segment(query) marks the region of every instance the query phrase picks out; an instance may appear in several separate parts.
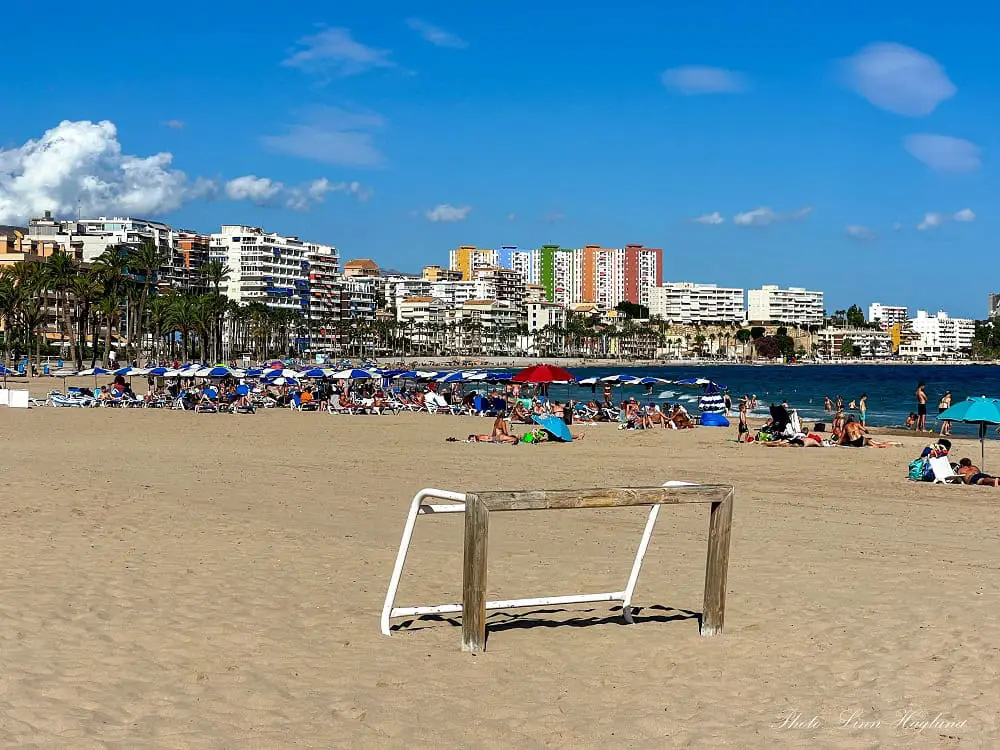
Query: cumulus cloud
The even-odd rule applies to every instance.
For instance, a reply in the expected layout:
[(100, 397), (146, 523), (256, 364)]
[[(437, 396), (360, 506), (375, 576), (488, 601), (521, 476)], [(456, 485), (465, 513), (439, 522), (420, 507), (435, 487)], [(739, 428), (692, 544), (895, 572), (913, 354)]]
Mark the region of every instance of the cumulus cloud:
[(231, 200), (245, 200), (262, 207), (283, 207), (291, 210), (304, 211), (324, 201), (327, 193), (342, 192), (363, 201), (371, 197), (372, 191), (355, 181), (334, 183), (325, 178), (318, 179), (298, 186), (287, 186), (281, 182), (254, 175), (247, 175), (228, 181), (224, 187), (224, 195)]
[[(143, 157), (123, 153), (116, 126), (111, 121), (63, 121), (36, 139), (30, 140), (18, 147), (0, 150), (0, 223), (22, 223), (48, 210), (57, 215), (75, 215), (78, 209), (85, 215), (121, 214), (135, 216), (161, 216), (177, 209), (189, 201), (215, 198), (220, 192), (218, 182), (202, 177), (191, 179), (183, 172), (172, 167), (173, 154), (161, 153)], [(221, 192), (231, 199), (276, 203), (291, 206), (297, 191), (308, 197), (307, 204), (318, 202), (327, 192), (339, 191), (363, 200), (372, 193), (358, 183), (332, 183), (324, 179), (300, 187), (286, 188), (282, 183), (249, 175), (225, 183)]]
[(436, 46), (457, 49), (462, 49), (468, 47), (468, 43), (456, 35), (449, 32), (437, 26), (417, 18), (411, 18), (406, 21), (409, 28), (416, 32), (426, 41)]
[(435, 222), (456, 222), (465, 220), (473, 208), (470, 206), (461, 206), (457, 207), (449, 204), (440, 204), (435, 207), (425, 212), (424, 216), (428, 221)]
[(957, 90), (940, 64), (933, 58), (915, 49), (895, 43), (880, 42), (868, 45), (842, 64), (842, 75), (846, 85), (877, 107), (903, 116), (920, 117), (930, 114), (943, 101), (953, 96)]
[(956, 221), (962, 223), (967, 223), (975, 221), (976, 215), (971, 209), (966, 208), (950, 214), (939, 212), (929, 212), (925, 213), (923, 220), (917, 224), (917, 229), (921, 231), (938, 228), (948, 221)]
[(904, 142), (904, 146), (909, 153), (935, 171), (955, 172), (968, 172), (977, 170), (981, 164), (979, 147), (972, 142), (955, 137), (933, 134), (915, 134), (907, 137)]
[(348, 77), (378, 68), (392, 68), (396, 65), (390, 58), (390, 51), (371, 47), (355, 40), (348, 28), (336, 27), (323, 30), (315, 34), (306, 36), (298, 40), (296, 49), (281, 64), (287, 67), (296, 68), (310, 74), (324, 76)]
[(724, 223), (725, 221), (724, 217), (717, 211), (711, 213), (702, 215), (691, 220), (692, 222), (708, 225), (718, 225)]
[(111, 121), (64, 121), (35, 140), (30, 140), (18, 147), (0, 150), (0, 223), (14, 223), (41, 214), (46, 210), (65, 214), (76, 213), (78, 206), (86, 214), (123, 213), (138, 215), (158, 215), (177, 209), (188, 199), (205, 193), (209, 181), (190, 183), (185, 173), (172, 167), (172, 154), (162, 153), (141, 157), (123, 154), (116, 127)]
[(850, 238), (861, 241), (869, 241), (875, 239), (875, 232), (869, 227), (861, 225), (847, 225), (845, 228), (845, 232)]
[(691, 65), (667, 69), (661, 76), (662, 83), (668, 88), (678, 93), (688, 95), (722, 93), (739, 93), (747, 90), (748, 84), (744, 74), (737, 72), (715, 67)]
[(302, 158), (338, 165), (368, 167), (381, 165), (386, 160), (374, 142), (374, 132), (384, 127), (384, 119), (374, 112), (350, 110), (334, 107), (316, 107), (302, 113), (300, 122), (288, 126), (284, 134), (264, 136), (261, 140), (263, 144), (273, 151)]
[(812, 213), (812, 206), (806, 206), (784, 214), (774, 212), (771, 208), (764, 206), (752, 210), (736, 214), (733, 218), (733, 223), (738, 226), (747, 227), (761, 227), (780, 222), (800, 220), (805, 218)]

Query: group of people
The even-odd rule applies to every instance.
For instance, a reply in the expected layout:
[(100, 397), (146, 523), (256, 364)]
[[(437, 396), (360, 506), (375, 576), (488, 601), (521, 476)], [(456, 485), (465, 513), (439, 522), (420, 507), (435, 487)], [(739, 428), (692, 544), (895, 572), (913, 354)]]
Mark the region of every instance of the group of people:
[[(859, 412), (859, 424), (866, 427), (867, 421), (867, 407), (868, 397), (866, 393), (862, 393), (859, 398), (850, 400), (847, 406), (847, 410)], [(827, 412), (835, 412), (835, 418), (843, 418), (845, 410), (843, 397), (838, 395), (834, 401), (828, 396), (824, 396), (824, 410)]]
[(952, 445), (950, 440), (943, 438), (936, 443), (925, 447), (918, 458), (911, 462), (911, 471), (910, 478), (925, 481), (934, 481), (935, 477), (929, 459), (948, 458), (954, 476), (948, 478), (950, 482), (971, 485), (985, 486), (1000, 488), (1000, 478), (984, 472), (968, 457), (962, 458), (957, 462), (951, 462), (950, 455)]
[[(917, 403), (917, 410), (909, 414), (905, 424), (906, 429), (912, 429), (917, 432), (928, 432), (927, 425), (927, 410), (928, 396), (924, 382), (920, 382), (915, 392), (915, 396)], [(950, 391), (945, 391), (938, 403), (938, 414), (941, 414), (952, 406), (952, 395)], [(947, 420), (940, 420), (940, 436), (951, 436), (951, 422)]]

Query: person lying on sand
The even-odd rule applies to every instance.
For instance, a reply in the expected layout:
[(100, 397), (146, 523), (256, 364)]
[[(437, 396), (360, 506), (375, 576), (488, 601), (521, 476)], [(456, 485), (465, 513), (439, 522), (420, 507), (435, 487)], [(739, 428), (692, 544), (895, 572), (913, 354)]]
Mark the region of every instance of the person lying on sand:
[(1000, 478), (995, 477), (981, 472), (979, 468), (973, 464), (969, 458), (962, 458), (959, 462), (956, 473), (962, 477), (963, 484), (978, 485), (1000, 487)]
[(517, 444), (520, 438), (511, 435), (507, 427), (506, 421), (503, 416), (498, 416), (495, 421), (491, 434), (473, 434), (468, 436), (467, 442), (485, 442), (511, 444)]
[(803, 437), (786, 440), (769, 441), (761, 443), (767, 447), (823, 447), (823, 443), (822, 438), (814, 434), (810, 434)]
[(845, 424), (839, 445), (847, 447), (872, 447), (877, 448), (902, 447), (901, 443), (889, 441), (877, 441), (868, 436), (868, 432), (866, 428), (859, 423), (855, 421), (853, 416), (849, 416)]

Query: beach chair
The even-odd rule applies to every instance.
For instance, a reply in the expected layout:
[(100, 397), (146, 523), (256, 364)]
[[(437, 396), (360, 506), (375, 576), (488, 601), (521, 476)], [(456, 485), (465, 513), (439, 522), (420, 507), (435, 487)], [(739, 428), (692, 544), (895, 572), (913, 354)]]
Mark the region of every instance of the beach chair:
[(933, 483), (938, 483), (959, 484), (963, 483), (963, 478), (955, 474), (949, 461), (948, 456), (938, 456), (940, 457), (926, 459), (934, 476)]
[(339, 402), (339, 398), (335, 397), (331, 397), (328, 409), (329, 413), (334, 414), (348, 414), (353, 415), (362, 414), (366, 414), (367, 410), (361, 406), (342, 406)]
[(295, 393), (292, 398), (290, 405), (291, 408), (299, 411), (317, 411), (319, 407), (315, 401), (311, 401), (302, 403), (300, 393)]

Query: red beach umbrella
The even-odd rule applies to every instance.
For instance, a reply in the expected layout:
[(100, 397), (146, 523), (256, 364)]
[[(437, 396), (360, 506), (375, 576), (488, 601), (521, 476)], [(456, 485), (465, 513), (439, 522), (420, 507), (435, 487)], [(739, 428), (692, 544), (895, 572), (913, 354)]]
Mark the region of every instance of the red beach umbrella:
[(574, 376), (568, 371), (560, 367), (546, 364), (542, 364), (529, 367), (518, 372), (513, 375), (510, 382), (521, 383), (540, 383), (566, 382), (574, 380)]

